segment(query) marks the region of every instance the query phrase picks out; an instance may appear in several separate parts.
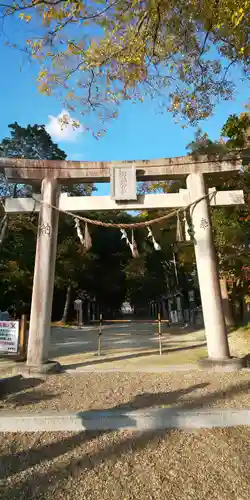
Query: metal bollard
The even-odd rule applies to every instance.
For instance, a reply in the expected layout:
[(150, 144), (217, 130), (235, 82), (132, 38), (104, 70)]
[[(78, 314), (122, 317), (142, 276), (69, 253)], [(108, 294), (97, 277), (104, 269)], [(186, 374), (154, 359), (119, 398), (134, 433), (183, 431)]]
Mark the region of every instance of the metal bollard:
[(161, 315), (159, 311), (158, 316), (158, 330), (159, 346), (159, 354), (162, 355), (162, 339), (161, 322)]
[(102, 313), (100, 313), (99, 323), (98, 334), (98, 356), (102, 355), (101, 354), (101, 344), (102, 328), (103, 323), (102, 320)]

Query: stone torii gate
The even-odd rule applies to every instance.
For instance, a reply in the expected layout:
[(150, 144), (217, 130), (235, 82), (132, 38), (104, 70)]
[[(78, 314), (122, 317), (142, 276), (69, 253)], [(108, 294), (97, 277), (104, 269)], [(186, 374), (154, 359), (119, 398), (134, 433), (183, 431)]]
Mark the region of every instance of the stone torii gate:
[[(214, 178), (214, 182), (220, 178), (229, 176), (241, 169), (241, 160), (228, 155), (222, 158), (217, 155), (211, 156), (199, 156), (198, 160), (190, 156), (149, 160), (110, 162), (88, 162), (54, 161), (0, 158), (0, 171), (4, 172), (9, 182), (14, 183), (41, 184), (41, 196), (37, 195), (37, 203), (31, 198), (7, 199), (5, 205), (6, 213), (17, 213), (39, 211), (39, 218), (31, 310), (27, 363), (29, 370), (42, 371), (48, 367), (48, 356), (51, 326), (51, 316), (53, 296), (59, 211), (52, 208), (52, 206), (72, 212), (91, 210), (134, 210), (158, 208), (183, 207), (200, 198), (205, 197), (191, 207), (190, 212), (194, 235), (194, 243), (209, 358), (216, 361), (222, 361), (230, 358), (226, 328), (222, 305), (217, 258), (214, 246), (209, 205), (217, 206), (245, 204), (242, 190), (217, 192), (214, 188), (212, 199), (207, 198), (206, 176)], [(109, 182), (112, 177), (113, 197), (68, 197), (64, 194), (60, 194), (60, 183), (84, 183)], [(136, 195), (136, 181), (152, 181), (182, 178), (186, 177), (187, 189), (174, 194)]]

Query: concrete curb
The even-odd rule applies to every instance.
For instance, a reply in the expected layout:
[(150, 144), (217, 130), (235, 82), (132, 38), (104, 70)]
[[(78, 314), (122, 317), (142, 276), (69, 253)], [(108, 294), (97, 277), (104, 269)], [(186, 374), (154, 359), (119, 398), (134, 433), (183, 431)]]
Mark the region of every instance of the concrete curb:
[(250, 409), (243, 409), (239, 410), (231, 409), (221, 409), (195, 410), (189, 411), (166, 408), (157, 408), (145, 411), (143, 410), (123, 412), (119, 410), (97, 411), (90, 411), (74, 413), (63, 412), (29, 413), (7, 412), (2, 411), (0, 414), (0, 432), (41, 432), (58, 431), (62, 432), (71, 431), (98, 431), (121, 430), (126, 429), (140, 431), (150, 431), (166, 429), (192, 429), (233, 427), (236, 426), (250, 426)]
[[(67, 369), (67, 365), (62, 366), (63, 372), (72, 375), (87, 373), (109, 373), (113, 372), (124, 373), (165, 373), (180, 372), (199, 371), (222, 372), (234, 372), (240, 370), (235, 370), (234, 366), (216, 366), (202, 367), (197, 364), (187, 364), (183, 365), (171, 365), (163, 367), (138, 367), (110, 368), (101, 368), (88, 365), (84, 367), (75, 368), (71, 368)], [(250, 373), (250, 368), (241, 368), (240, 372), (249, 371)]]
[(135, 372), (142, 373), (160, 373), (178, 371), (184, 372), (191, 371), (198, 371), (196, 370), (203, 371), (198, 365), (192, 364), (194, 365), (188, 364), (190, 365), (171, 365), (164, 367), (144, 367), (140, 368), (135, 366), (119, 368), (113, 367), (115, 368), (101, 368), (89, 365), (73, 369), (67, 369), (67, 365), (63, 367), (64, 372), (73, 375), (71, 374), (96, 373), (107, 373), (114, 372), (123, 373), (121, 372), (127, 373), (131, 373)]

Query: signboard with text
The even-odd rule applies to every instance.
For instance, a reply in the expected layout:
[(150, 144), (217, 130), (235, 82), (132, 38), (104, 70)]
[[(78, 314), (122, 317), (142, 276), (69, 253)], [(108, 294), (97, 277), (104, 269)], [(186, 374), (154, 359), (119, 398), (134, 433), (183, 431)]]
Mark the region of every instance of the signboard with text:
[(19, 325), (19, 321), (0, 321), (0, 354), (2, 353), (17, 354), (18, 352)]
[(117, 201), (128, 201), (137, 200), (136, 172), (136, 168), (132, 165), (130, 166), (116, 166), (111, 169), (111, 198)]
[(75, 310), (79, 311), (81, 309), (82, 305), (82, 300), (80, 299), (76, 299), (74, 302), (74, 306)]

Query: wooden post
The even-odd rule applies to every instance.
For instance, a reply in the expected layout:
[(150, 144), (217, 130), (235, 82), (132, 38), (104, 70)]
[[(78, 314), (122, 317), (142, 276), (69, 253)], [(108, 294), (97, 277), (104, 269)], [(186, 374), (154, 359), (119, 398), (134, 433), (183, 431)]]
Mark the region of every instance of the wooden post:
[(162, 355), (162, 339), (161, 322), (161, 315), (159, 311), (158, 316), (158, 330), (159, 346), (159, 354)]
[(53, 295), (57, 240), (58, 226), (58, 211), (53, 209), (50, 205), (58, 206), (59, 194), (59, 186), (57, 180), (49, 178), (44, 178), (42, 182), (42, 202), (39, 215), (36, 253), (34, 275), (32, 299), (30, 323), (27, 362), (27, 366), (38, 368), (48, 362), (48, 354), (50, 338), (51, 324), (51, 318)]
[(21, 361), (25, 361), (26, 359), (26, 339), (27, 323), (27, 319), (26, 315), (22, 315), (20, 323), (19, 342), (19, 360)]
[[(199, 281), (202, 306), (206, 335), (208, 355), (211, 360), (223, 360), (230, 357), (226, 326), (223, 312), (217, 258), (214, 245), (209, 204), (208, 196), (191, 207), (190, 212), (194, 234), (194, 244), (198, 277)], [(190, 173), (187, 178), (187, 185), (191, 202), (207, 194), (203, 173)]]

